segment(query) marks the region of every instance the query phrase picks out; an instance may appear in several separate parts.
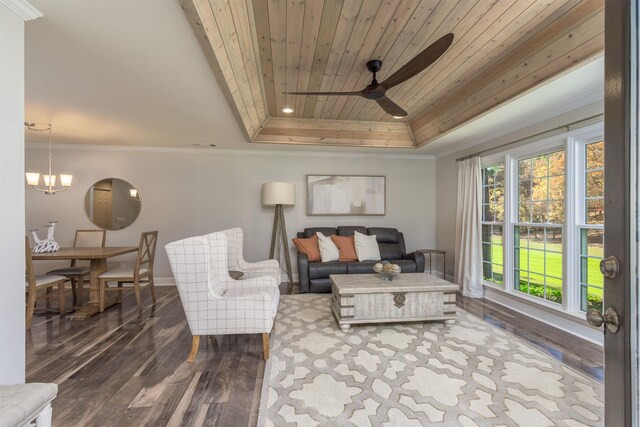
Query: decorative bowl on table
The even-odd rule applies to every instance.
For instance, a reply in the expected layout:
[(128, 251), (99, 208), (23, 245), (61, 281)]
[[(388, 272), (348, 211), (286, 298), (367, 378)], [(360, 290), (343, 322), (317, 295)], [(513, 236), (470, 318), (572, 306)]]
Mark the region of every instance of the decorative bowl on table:
[(394, 277), (399, 275), (401, 272), (401, 267), (396, 264), (392, 264), (387, 261), (383, 261), (380, 263), (376, 263), (373, 268), (374, 271), (379, 274), (382, 279), (388, 281), (392, 281)]

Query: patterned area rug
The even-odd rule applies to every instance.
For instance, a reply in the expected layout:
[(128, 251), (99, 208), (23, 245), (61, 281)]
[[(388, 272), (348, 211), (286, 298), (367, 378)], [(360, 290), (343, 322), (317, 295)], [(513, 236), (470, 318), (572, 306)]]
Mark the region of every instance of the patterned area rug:
[(520, 339), (462, 311), (455, 325), (439, 323), (414, 323), (356, 326), (346, 333), (340, 331), (329, 309), (329, 295), (281, 295), (279, 311), (271, 341), (271, 355), (265, 372), (258, 426), (277, 426), (291, 425), (308, 426), (322, 425), (343, 426), (417, 426), (426, 425), (461, 426), (520, 426), (527, 427), (603, 425), (603, 386), (536, 350)]

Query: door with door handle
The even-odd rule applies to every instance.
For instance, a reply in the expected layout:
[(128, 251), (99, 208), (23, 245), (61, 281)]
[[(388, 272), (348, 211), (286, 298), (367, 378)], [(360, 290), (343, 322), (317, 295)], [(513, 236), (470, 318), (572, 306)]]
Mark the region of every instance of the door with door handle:
[(605, 229), (604, 256), (599, 268), (604, 276), (603, 313), (596, 310), (587, 312), (588, 322), (595, 326), (604, 326), (605, 382), (605, 426), (627, 426), (638, 425), (638, 344), (637, 243), (636, 239), (638, 226), (637, 204), (638, 194), (638, 128), (640, 124), (638, 113), (638, 12), (638, 1), (604, 1), (605, 15), (605, 156), (604, 181), (604, 213)]

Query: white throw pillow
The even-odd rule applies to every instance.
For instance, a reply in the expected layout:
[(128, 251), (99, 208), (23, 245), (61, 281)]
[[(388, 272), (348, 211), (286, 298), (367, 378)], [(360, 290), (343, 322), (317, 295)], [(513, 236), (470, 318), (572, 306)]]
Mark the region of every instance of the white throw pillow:
[(331, 237), (324, 236), (321, 232), (317, 232), (318, 241), (320, 253), (321, 261), (326, 262), (339, 261), (339, 250), (335, 243), (329, 238)]
[(376, 235), (372, 235), (370, 236), (362, 234), (356, 231), (354, 234), (355, 247), (356, 253), (360, 262), (365, 261), (377, 261), (381, 260), (381, 258), (378, 244), (376, 239)]

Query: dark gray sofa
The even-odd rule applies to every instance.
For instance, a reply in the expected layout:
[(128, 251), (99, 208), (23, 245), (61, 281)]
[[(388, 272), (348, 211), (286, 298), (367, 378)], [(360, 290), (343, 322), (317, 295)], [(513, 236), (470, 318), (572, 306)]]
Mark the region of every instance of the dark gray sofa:
[[(403, 234), (395, 228), (379, 227), (347, 226), (339, 227), (316, 227), (306, 228), (303, 232), (297, 233), (297, 238), (311, 238), (317, 231), (325, 235), (353, 236), (355, 231), (363, 234), (376, 236), (382, 260), (386, 260), (401, 267), (402, 272), (424, 272), (425, 265), (424, 254), (416, 252), (407, 254)], [(330, 274), (362, 274), (373, 273), (373, 266), (377, 261), (353, 262), (309, 262), (307, 254), (298, 253), (297, 260), (299, 279), (300, 293), (326, 293), (331, 292), (331, 282), (329, 278)]]

